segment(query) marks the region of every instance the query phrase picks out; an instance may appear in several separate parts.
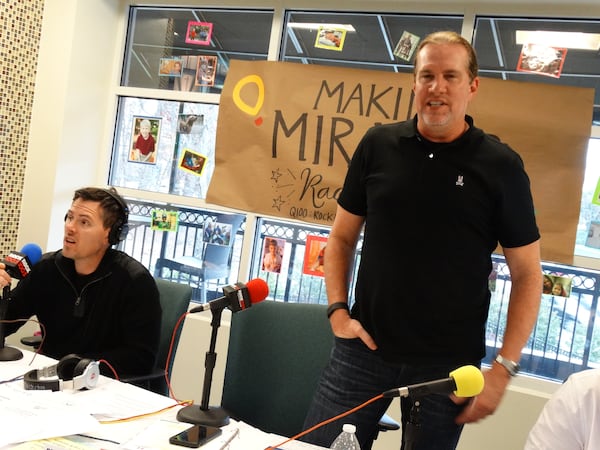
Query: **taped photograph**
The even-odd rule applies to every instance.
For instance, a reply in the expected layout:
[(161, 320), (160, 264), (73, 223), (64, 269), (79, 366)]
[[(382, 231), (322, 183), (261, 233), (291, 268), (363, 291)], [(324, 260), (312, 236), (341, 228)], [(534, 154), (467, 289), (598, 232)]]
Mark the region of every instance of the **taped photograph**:
[(324, 269), (325, 251), (327, 243), (327, 238), (322, 236), (308, 235), (306, 239), (305, 253), (304, 258), (303, 273), (305, 274), (324, 277)]
[(187, 30), (185, 42), (189, 44), (200, 45), (209, 45), (210, 43), (213, 27), (213, 23), (203, 22), (189, 21)]
[(154, 117), (134, 116), (132, 122), (132, 129), (131, 146), (128, 161), (150, 164), (156, 164), (156, 150), (158, 146), (161, 123), (161, 119)]
[(323, 27), (319, 27), (316, 38), (315, 45), (313, 45), (317, 48), (329, 50), (342, 51), (346, 35), (346, 29), (342, 29)]
[(184, 170), (193, 174), (197, 176), (201, 176), (205, 166), (207, 158), (203, 155), (192, 150), (187, 148), (184, 148), (180, 158), (179, 165), (180, 169)]
[(215, 81), (215, 77), (217, 70), (217, 57), (215, 56), (199, 55), (198, 60), (196, 73), (196, 77), (195, 86), (214, 86)]
[(182, 73), (183, 65), (183, 60), (180, 58), (160, 58), (159, 71), (158, 75), (161, 76), (176, 77), (180, 77)]
[(285, 244), (285, 240), (283, 239), (271, 237), (266, 237), (264, 241), (264, 246), (262, 254), (262, 261), (261, 270), (268, 272), (280, 273), (284, 254)]

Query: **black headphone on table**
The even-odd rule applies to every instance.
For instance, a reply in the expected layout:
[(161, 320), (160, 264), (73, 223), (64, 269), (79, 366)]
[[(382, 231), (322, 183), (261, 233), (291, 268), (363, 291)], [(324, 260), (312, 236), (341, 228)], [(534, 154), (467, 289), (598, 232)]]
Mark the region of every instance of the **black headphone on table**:
[(100, 375), (98, 362), (87, 358), (82, 358), (75, 354), (69, 354), (64, 357), (55, 365), (29, 371), (24, 376), (24, 388), (27, 390), (46, 390), (59, 391), (65, 389), (81, 390), (82, 389), (91, 389), (95, 387), (98, 381)]
[(111, 245), (115, 245), (122, 241), (126, 238), (129, 229), (128, 222), (128, 212), (129, 214), (128, 206), (117, 192), (115, 188), (112, 187), (108, 189), (103, 189), (119, 206), (122, 214), (117, 219), (111, 228), (108, 237), (109, 242)]

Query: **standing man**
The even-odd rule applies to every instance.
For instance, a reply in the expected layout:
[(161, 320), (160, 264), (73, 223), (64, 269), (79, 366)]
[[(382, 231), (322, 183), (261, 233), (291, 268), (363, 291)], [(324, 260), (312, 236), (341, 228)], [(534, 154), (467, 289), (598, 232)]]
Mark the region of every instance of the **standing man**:
[[(149, 374), (154, 367), (159, 341), (162, 314), (157, 286), (152, 276), (144, 266), (126, 254), (110, 247), (124, 238), (127, 230), (128, 212), (127, 205), (114, 188), (108, 189), (88, 187), (76, 191), (70, 208), (65, 216), (63, 249), (45, 254), (12, 292), (7, 307), (7, 319), (28, 319), (35, 314), (46, 336), (40, 351), (57, 360), (69, 354), (96, 360), (105, 360), (120, 376)], [(0, 262), (0, 288), (11, 281)], [(6, 323), (7, 334), (15, 332), (24, 322)], [(107, 365), (101, 364), (102, 374), (114, 376)]]
[[(414, 102), (417, 113), (413, 120), (371, 128), (354, 153), (339, 200), (335, 220), (328, 240), (325, 276), (329, 305), (328, 315), (336, 340), (329, 366), (325, 369), (305, 424), (306, 428), (356, 406), (389, 389), (447, 377), (450, 371), (467, 364), (479, 365), (485, 354), (485, 328), (490, 298), (487, 281), (492, 268), (491, 255), (499, 242), (511, 272), (512, 287), (504, 342), (492, 367), (484, 373), (485, 387), (479, 396), (467, 400), (441, 394), (420, 397), (420, 435), (410, 437), (416, 441), (413, 450), (455, 449), (464, 424), (480, 420), (496, 411), (509, 382), (537, 317), (542, 287), (538, 232), (528, 178), (519, 155), (503, 143), (474, 126), (473, 119), (465, 113), (480, 84), (475, 52), (467, 40), (453, 32), (437, 32), (424, 39), (417, 50), (414, 73)], [(379, 400), (342, 420), (355, 424), (362, 450), (370, 449), (379, 417), (387, 410), (390, 400)], [(353, 309), (349, 311), (347, 300), (355, 249), (364, 224), (364, 236)], [(309, 433), (305, 440), (328, 447), (341, 429), (341, 420)], [(403, 430), (408, 423), (414, 398), (401, 398)]]

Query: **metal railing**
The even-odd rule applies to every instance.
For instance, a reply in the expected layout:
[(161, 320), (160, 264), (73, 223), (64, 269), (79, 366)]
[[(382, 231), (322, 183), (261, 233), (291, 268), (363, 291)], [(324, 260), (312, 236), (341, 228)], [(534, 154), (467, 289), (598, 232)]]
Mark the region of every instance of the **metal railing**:
[[(537, 323), (523, 352), (521, 361), (522, 371), (540, 377), (563, 381), (570, 373), (587, 368), (600, 366), (600, 329), (596, 329), (600, 291), (600, 272), (568, 266), (544, 263), (543, 272), (571, 279), (571, 290), (568, 298), (543, 294)], [(251, 277), (261, 277), (269, 284), (269, 300), (302, 303), (327, 303), (324, 281), (323, 277), (304, 273), (305, 245), (308, 235), (328, 236), (329, 229), (307, 224), (292, 223), (263, 218), (257, 221), (258, 231), (255, 235), (250, 269)], [(130, 232), (126, 241), (121, 245), (122, 249), (143, 263), (153, 274), (156, 260), (160, 258), (187, 255), (201, 256), (203, 226), (207, 219), (214, 218), (216, 213), (196, 209), (134, 201), (130, 203)], [(486, 330), (487, 355), (483, 363), (490, 363), (500, 346), (506, 323), (506, 313), (511, 284), (508, 268), (502, 256), (494, 255), (495, 276), (491, 285), (492, 295)], [(279, 273), (261, 271), (261, 262), (264, 239), (274, 237), (286, 240), (282, 267)], [(177, 210), (179, 221), (177, 231), (169, 232), (153, 230), (150, 225), (151, 211), (158, 208)], [(245, 224), (236, 233), (230, 274), (234, 274), (225, 283), (235, 282), (238, 271)], [(208, 284), (207, 299), (218, 297), (223, 283), (213, 281)], [(354, 271), (355, 275), (360, 259), (361, 240), (357, 248)], [(200, 295), (194, 294), (194, 301), (200, 300)]]

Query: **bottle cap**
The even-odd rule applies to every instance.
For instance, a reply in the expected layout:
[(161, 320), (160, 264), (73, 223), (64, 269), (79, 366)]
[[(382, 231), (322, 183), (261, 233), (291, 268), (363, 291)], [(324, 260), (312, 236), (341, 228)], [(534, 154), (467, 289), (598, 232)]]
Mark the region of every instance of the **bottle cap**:
[(344, 424), (342, 430), (345, 432), (351, 433), (355, 433), (356, 431), (356, 426), (352, 424)]

